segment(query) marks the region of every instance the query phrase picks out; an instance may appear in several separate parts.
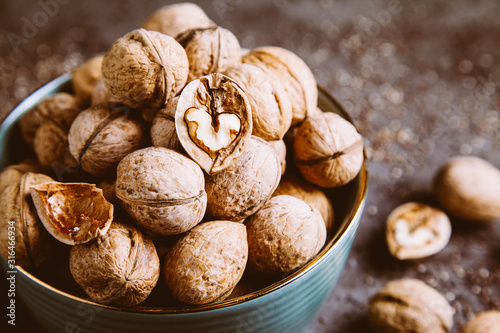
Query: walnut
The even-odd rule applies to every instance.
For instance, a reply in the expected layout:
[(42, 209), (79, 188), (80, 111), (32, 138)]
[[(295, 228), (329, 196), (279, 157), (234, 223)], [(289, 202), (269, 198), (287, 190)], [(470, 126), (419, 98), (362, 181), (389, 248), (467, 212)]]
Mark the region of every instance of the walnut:
[(72, 72), (72, 84), (73, 90), (76, 96), (86, 105), (90, 105), (91, 96), (95, 86), (102, 76), (101, 67), (102, 65), (103, 55), (96, 55), (88, 60), (77, 68)]
[(207, 28), (216, 26), (216, 24), (209, 18), (201, 7), (194, 3), (184, 2), (164, 6), (156, 11), (142, 23), (141, 27), (147, 30), (153, 30), (174, 37), (188, 30), (195, 29)]
[(421, 203), (409, 202), (399, 206), (391, 212), (387, 219), (386, 240), (390, 251), (392, 255), (401, 260), (423, 258), (434, 254), (440, 251), (447, 245), (451, 235), (451, 224), (449, 219), (446, 214), (439, 209)]
[(500, 170), (485, 160), (478, 157), (468, 156), (459, 156), (451, 159), (439, 169), (434, 178), (434, 182), (433, 186), (435, 195), (444, 210), (452, 216), (467, 220), (476, 221), (490, 221), (500, 218)]
[(500, 311), (496, 311), (490, 310), (492, 311), (486, 311), (481, 313), (476, 317), (468, 322), (462, 330), (461, 333), (494, 333), (498, 332), (498, 328), (500, 327)]
[(172, 150), (162, 147), (148, 147), (136, 151), (126, 156), (119, 164), (117, 169), (116, 194), (129, 214), (142, 226), (154, 232), (166, 235), (178, 234), (188, 231), (202, 220), (206, 209), (207, 197), (204, 187), (204, 174), (197, 164), (185, 156)]
[(223, 300), (228, 296), (241, 278), (245, 268), (248, 256), (247, 234), (245, 225), (228, 221), (209, 221), (196, 226), (177, 242), (168, 254), (164, 267), (165, 280), (172, 294), (180, 301), (193, 304), (204, 304)]
[(267, 141), (278, 140), (282, 139), (290, 126), (292, 118), (292, 106), (289, 98), (280, 82), (276, 80), (272, 80), (270, 75), (256, 65), (245, 63), (238, 67), (229, 69), (226, 74), (237, 82), (247, 94), (252, 111), (253, 125), (253, 130), (252, 134), (260, 137)]
[(91, 95), (91, 100), (90, 105), (92, 106), (100, 104), (110, 103), (118, 103), (118, 100), (116, 100), (106, 86), (102, 77), (101, 77), (95, 85)]
[(185, 151), (210, 175), (215, 174), (228, 167), (243, 151), (249, 140), (252, 130), (251, 108), (246, 95), (236, 82), (223, 74), (213, 73), (190, 82), (182, 91), (179, 98), (175, 115), (175, 126), (178, 137)]
[(154, 245), (151, 239), (132, 226), (117, 222), (113, 222), (107, 233), (88, 243), (72, 246), (70, 253), (70, 270), (73, 277), (91, 299), (97, 302), (105, 304), (111, 303), (120, 305), (131, 306), (137, 305), (146, 299), (156, 285), (160, 272), (160, 262)]
[(243, 154), (236, 159), (228, 168), (212, 176), (206, 176), (205, 189), (207, 193), (208, 202), (207, 207), (207, 214), (215, 218), (234, 221), (241, 221), (256, 212), (270, 197), (278, 185), (281, 175), (280, 161), (272, 147), (265, 141), (258, 137), (252, 136)]
[(85, 171), (95, 176), (102, 176), (113, 175), (120, 160), (131, 152), (144, 146), (147, 133), (144, 124), (139, 120), (130, 115), (128, 108), (120, 105), (116, 106), (112, 104), (101, 104), (89, 108), (81, 112), (71, 125), (68, 135), (68, 142), (70, 153), (78, 162)]
[(240, 45), (238, 40), (232, 32), (224, 28), (216, 26), (216, 27), (189, 30), (181, 34), (176, 36), (176, 40), (184, 47), (189, 61), (189, 72), (187, 82), (212, 73), (225, 73), (229, 68), (241, 65), (241, 56)]
[(38, 173), (27, 172), (15, 181), (9, 184), (0, 195), (0, 201), (1, 205), (0, 212), (0, 251), (3, 257), (10, 263), (10, 259), (14, 260), (14, 265), (19, 265), (26, 269), (43, 265), (54, 253), (55, 249), (55, 241), (47, 231), (39, 219), (30, 195), (30, 186), (54, 180), (48, 176)]
[(168, 99), (174, 97), (185, 85), (189, 68), (188, 58), (182, 46), (171, 37), (157, 32), (138, 29), (130, 32), (121, 38), (114, 42), (104, 57), (102, 65), (102, 71), (104, 83), (116, 100), (132, 108), (158, 108), (163, 107)]
[(312, 118), (308, 118), (300, 125), (294, 137), (293, 147), (294, 151), (294, 160), (304, 178), (312, 183), (325, 188), (336, 187), (343, 185), (351, 181), (359, 172), (362, 166), (364, 158), (362, 137), (351, 123), (335, 113), (324, 112)]
[(179, 97), (179, 95), (168, 100), (166, 106), (157, 112), (151, 126), (150, 132), (151, 140), (154, 146), (159, 146), (172, 149), (178, 152), (184, 153), (182, 145), (179, 140), (175, 127), (175, 114)]
[(46, 182), (41, 184), (31, 186), (31, 195), (38, 215), (46, 230), (55, 238), (61, 242), (70, 245), (80, 244), (85, 243), (97, 237), (106, 233), (112, 222), (114, 209), (113, 205), (104, 198), (102, 191), (93, 184), (79, 183)]
[(0, 194), (9, 184), (14, 182), (27, 172), (31, 172), (35, 173), (40, 172), (40, 168), (36, 160), (27, 159), (19, 163), (9, 165), (1, 171), (0, 176)]
[(275, 151), (280, 160), (281, 169), (281, 173), (283, 176), (286, 170), (286, 166), (287, 148), (285, 143), (284, 140), (274, 140), (272, 141), (267, 141)]
[(31, 145), (33, 145), (36, 132), (42, 122), (47, 119), (54, 121), (64, 127), (69, 127), (72, 122), (82, 109), (80, 102), (75, 96), (65, 92), (58, 92), (53, 95), (46, 97), (31, 110), (21, 117), (19, 123), (24, 139)]
[(452, 325), (453, 310), (444, 297), (438, 291), (419, 280), (410, 278), (403, 278), (405, 279), (395, 280), (390, 282), (376, 293), (370, 300), (369, 313), (369, 319), (372, 326), (377, 332), (385, 333), (388, 332), (443, 333), (448, 332)]
[(334, 211), (332, 203), (324, 191), (313, 185), (307, 182), (298, 176), (286, 175), (280, 182), (272, 196), (283, 195), (290, 195), (298, 198), (306, 202), (313, 208), (318, 210), (322, 215), (328, 234), (332, 231), (334, 223)]
[(246, 221), (248, 236), (249, 257), (248, 265), (251, 270), (265, 273), (278, 272), (286, 273), (303, 266), (315, 256), (322, 248), (326, 240), (326, 228), (321, 214), (302, 200), (288, 195), (280, 195), (271, 198), (253, 215)]
[(280, 47), (272, 46), (263, 46), (250, 50), (242, 59), (242, 63), (251, 63), (256, 64), (267, 70), (275, 76), (277, 80), (281, 82), (291, 102), (292, 108), (292, 116), (291, 127), (296, 125), (315, 112), (317, 106), (318, 90), (315, 78), (311, 70), (301, 58), (291, 51)]

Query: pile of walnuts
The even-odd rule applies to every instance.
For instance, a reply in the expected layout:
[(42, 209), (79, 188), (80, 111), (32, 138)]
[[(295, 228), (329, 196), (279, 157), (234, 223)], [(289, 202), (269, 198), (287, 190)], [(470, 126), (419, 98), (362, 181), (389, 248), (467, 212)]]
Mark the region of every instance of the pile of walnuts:
[(73, 72), (71, 93), (59, 92), (45, 99), (21, 119), (20, 126), (26, 141), (32, 145), (37, 160), (8, 166), (1, 174), (0, 202), (7, 208), (0, 212), (1, 223), (14, 222), (13, 234), (1, 227), (0, 238), (2, 256), (9, 259), (8, 239), (15, 237), (17, 263), (26, 268), (41, 266), (53, 253), (55, 239), (70, 247), (69, 266), (72, 276), (89, 297), (98, 302), (134, 306), (145, 300), (155, 287), (161, 275), (172, 295), (181, 303), (206, 304), (241, 294), (237, 287), (244, 273), (268, 276), (273, 274), (281, 277), (303, 266), (321, 251), (333, 227), (333, 207), (323, 189), (342, 186), (355, 179), (364, 161), (362, 137), (353, 125), (338, 115), (320, 110), (317, 105), (318, 89), (314, 76), (304, 61), (291, 51), (275, 46), (265, 46), (245, 51), (230, 31), (217, 25), (194, 3), (179, 3), (161, 8), (139, 27), (115, 41), (104, 55), (95, 56)]

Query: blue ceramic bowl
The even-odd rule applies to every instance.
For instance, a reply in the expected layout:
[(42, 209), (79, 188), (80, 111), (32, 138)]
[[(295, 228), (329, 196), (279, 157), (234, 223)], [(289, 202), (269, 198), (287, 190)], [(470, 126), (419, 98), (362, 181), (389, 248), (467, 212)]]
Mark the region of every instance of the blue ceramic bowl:
[[(365, 163), (357, 177), (348, 185), (327, 192), (332, 196), (335, 211), (336, 227), (328, 237), (328, 242), (316, 258), (300, 269), (269, 286), (245, 296), (205, 306), (168, 308), (148, 307), (123, 308), (95, 303), (88, 299), (69, 294), (52, 286), (20, 267), (16, 267), (16, 291), (28, 309), (48, 332), (134, 332), (273, 332), (300, 332), (314, 317), (335, 286), (347, 259), (358, 227), (364, 206), (368, 181), (368, 175)], [(59, 91), (71, 91), (71, 76), (67, 73), (37, 90), (16, 107), (0, 126), (0, 170), (12, 162), (13, 158), (19, 151), (20, 138), (17, 120), (45, 97)], [(320, 88), (318, 106), (324, 111), (337, 113), (352, 122), (349, 116), (335, 100)], [(0, 261), (4, 271), (10, 271), (3, 257)]]

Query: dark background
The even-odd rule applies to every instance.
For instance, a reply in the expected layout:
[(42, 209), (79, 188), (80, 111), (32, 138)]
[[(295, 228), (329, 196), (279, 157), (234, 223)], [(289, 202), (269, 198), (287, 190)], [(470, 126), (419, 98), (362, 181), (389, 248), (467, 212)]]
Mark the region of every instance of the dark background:
[[(432, 178), (439, 166), (454, 155), (472, 155), (482, 157), (500, 168), (500, 3), (496, 1), (406, 1), (402, 0), (354, 1), (340, 0), (294, 1), (281, 0), (269, 1), (216, 0), (197, 2), (215, 22), (233, 32), (245, 48), (267, 45), (282, 46), (296, 53), (311, 67), (319, 84), (343, 104), (363, 136), (369, 159), (370, 182), (366, 207), (352, 251), (338, 284), (305, 333), (370, 332), (366, 318), (369, 297), (390, 280), (403, 277), (417, 277), (442, 292), (455, 310), (453, 332), (458, 332), (464, 323), (482, 311), (500, 308), (500, 221), (486, 225), (453, 221), (452, 237), (447, 247), (435, 256), (410, 262), (399, 262), (388, 253), (384, 237), (386, 216), (398, 205), (411, 200), (435, 203), (431, 190)], [(170, 1), (152, 1), (0, 0), (0, 119), (4, 118), (13, 107), (41, 85), (74, 68), (93, 55), (105, 52), (113, 41), (138, 26), (155, 10)], [(16, 332), (39, 331), (29, 314), (18, 305)], [(2, 284), (1, 300), (8, 288)]]

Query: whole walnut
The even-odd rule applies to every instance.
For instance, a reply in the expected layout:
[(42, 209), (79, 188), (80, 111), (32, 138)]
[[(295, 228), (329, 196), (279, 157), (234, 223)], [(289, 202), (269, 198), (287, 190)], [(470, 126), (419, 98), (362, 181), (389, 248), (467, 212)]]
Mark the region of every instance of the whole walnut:
[(247, 94), (252, 111), (253, 129), (252, 134), (260, 137), (268, 141), (277, 140), (281, 140), (289, 128), (292, 120), (292, 106), (289, 98), (280, 82), (271, 78), (264, 70), (255, 65), (245, 63), (240, 66), (230, 69), (225, 73), (237, 82)]
[(313, 208), (318, 210), (322, 215), (328, 234), (332, 231), (334, 223), (334, 211), (332, 203), (324, 191), (304, 180), (301, 177), (287, 174), (281, 180), (273, 195), (273, 196), (282, 195), (290, 195), (298, 198), (306, 202)]
[(65, 92), (59, 92), (44, 98), (36, 106), (21, 117), (19, 123), (24, 139), (31, 145), (33, 145), (36, 132), (42, 122), (47, 119), (54, 121), (65, 127), (69, 127), (73, 121), (82, 109), (80, 100), (75, 97), (75, 96)]
[(294, 126), (303, 121), (306, 117), (311, 115), (316, 111), (318, 94), (318, 90), (316, 80), (311, 70), (305, 62), (297, 55), (291, 51), (281, 47), (273, 46), (264, 46), (252, 49), (242, 57), (243, 63), (251, 63), (256, 64), (265, 69), (273, 75), (280, 81), (291, 102), (292, 108), (292, 117), (291, 126)]
[(266, 273), (278, 272), (286, 273), (303, 266), (315, 256), (322, 248), (326, 240), (326, 228), (321, 214), (302, 200), (288, 195), (278, 195), (268, 200), (254, 215), (250, 216), (246, 222), (247, 227), (249, 254), (248, 265), (251, 270)]
[(144, 146), (147, 138), (147, 132), (144, 123), (132, 115), (126, 106), (111, 104), (102, 104), (93, 106), (81, 112), (73, 122), (69, 130), (68, 137), (69, 150), (71, 154), (78, 162), (85, 171), (95, 176), (105, 176), (114, 175), (117, 166), (121, 159), (130, 153)]
[(189, 62), (183, 47), (173, 38), (155, 31), (148, 31), (144, 29), (136, 29), (115, 41), (103, 58), (102, 67), (102, 72), (104, 83), (116, 100), (132, 108), (159, 108), (164, 106), (167, 100), (175, 96), (185, 85), (189, 69)]
[(181, 34), (176, 36), (176, 40), (184, 47), (189, 61), (189, 71), (187, 83), (202, 76), (213, 73), (225, 73), (229, 68), (241, 65), (241, 53), (239, 41), (232, 32), (222, 27), (217, 26), (208, 28), (188, 30)]
[(40, 168), (36, 160), (30, 159), (26, 159), (19, 163), (13, 164), (8, 165), (6, 168), (1, 171), (0, 176), (0, 194), (9, 184), (14, 182), (27, 172), (31, 172), (35, 173), (40, 172)]
[(179, 140), (175, 126), (175, 114), (178, 100), (180, 96), (176, 96), (167, 101), (166, 106), (157, 112), (153, 120), (150, 131), (151, 140), (154, 146), (159, 146), (172, 149), (178, 152), (184, 152), (182, 145)]
[(71, 80), (74, 93), (81, 100), (84, 105), (89, 105), (92, 93), (96, 84), (102, 77), (101, 65), (102, 66), (103, 55), (101, 54), (92, 57), (77, 68), (72, 72), (72, 80)]
[(473, 319), (468, 322), (462, 330), (461, 333), (497, 333), (500, 326), (500, 311), (491, 310), (489, 311), (481, 312)]
[(204, 188), (204, 174), (200, 167), (186, 156), (167, 148), (150, 146), (133, 152), (125, 157), (119, 164), (117, 169), (116, 194), (129, 214), (142, 226), (149, 230), (160, 234), (171, 235), (186, 232), (201, 221), (205, 213), (207, 201), (207, 195)]
[(424, 333), (444, 333), (449, 332), (453, 322), (453, 310), (444, 297), (436, 290), (420, 280), (411, 278), (398, 279), (390, 282), (382, 288), (370, 299), (369, 313), (369, 319), (372, 326), (377, 332), (384, 333), (388, 332), (399, 333), (407, 332)]
[(294, 160), (301, 173), (305, 179), (318, 186), (326, 188), (342, 186), (354, 179), (361, 169), (364, 160), (363, 145), (362, 137), (351, 123), (335, 113), (327, 112), (323, 112), (311, 118), (307, 118), (300, 126), (295, 133), (293, 144), (294, 154)]
[(87, 243), (73, 246), (70, 252), (70, 270), (73, 277), (91, 299), (97, 302), (105, 304), (111, 303), (120, 305), (131, 306), (137, 305), (146, 299), (156, 285), (160, 274), (160, 262), (153, 241), (139, 230), (129, 225), (114, 221), (111, 225), (107, 233)]
[(500, 170), (487, 161), (478, 157), (468, 156), (459, 156), (451, 159), (440, 168), (434, 178), (434, 192), (437, 199), (446, 212), (453, 216), (467, 220), (476, 221), (490, 221), (500, 218)]
[(141, 27), (147, 30), (152, 30), (157, 31), (175, 38), (178, 35), (188, 30), (213, 27), (217, 25), (206, 15), (203, 9), (194, 3), (188, 2), (184, 2), (164, 6), (156, 11), (142, 23)]
[(278, 185), (281, 175), (280, 161), (273, 148), (265, 141), (258, 137), (252, 136), (245, 150), (229, 167), (214, 175), (206, 177), (205, 189), (207, 193), (208, 202), (207, 207), (207, 214), (215, 218), (234, 221), (241, 221), (256, 212), (271, 196)]
[(1, 254), (8, 262), (14, 265), (19, 265), (26, 269), (43, 265), (54, 253), (56, 242), (43, 226), (38, 216), (30, 195), (30, 186), (54, 180), (45, 174), (37, 173), (27, 172), (15, 181), (9, 184), (0, 194), (0, 201), (1, 205), (0, 214), (0, 250)]
[(182, 302), (193, 304), (204, 304), (225, 299), (231, 292), (242, 276), (245, 268), (248, 256), (246, 225), (229, 221), (210, 221), (200, 224), (192, 229), (176, 243), (167, 255), (164, 267), (164, 274), (167, 285), (174, 296)]

